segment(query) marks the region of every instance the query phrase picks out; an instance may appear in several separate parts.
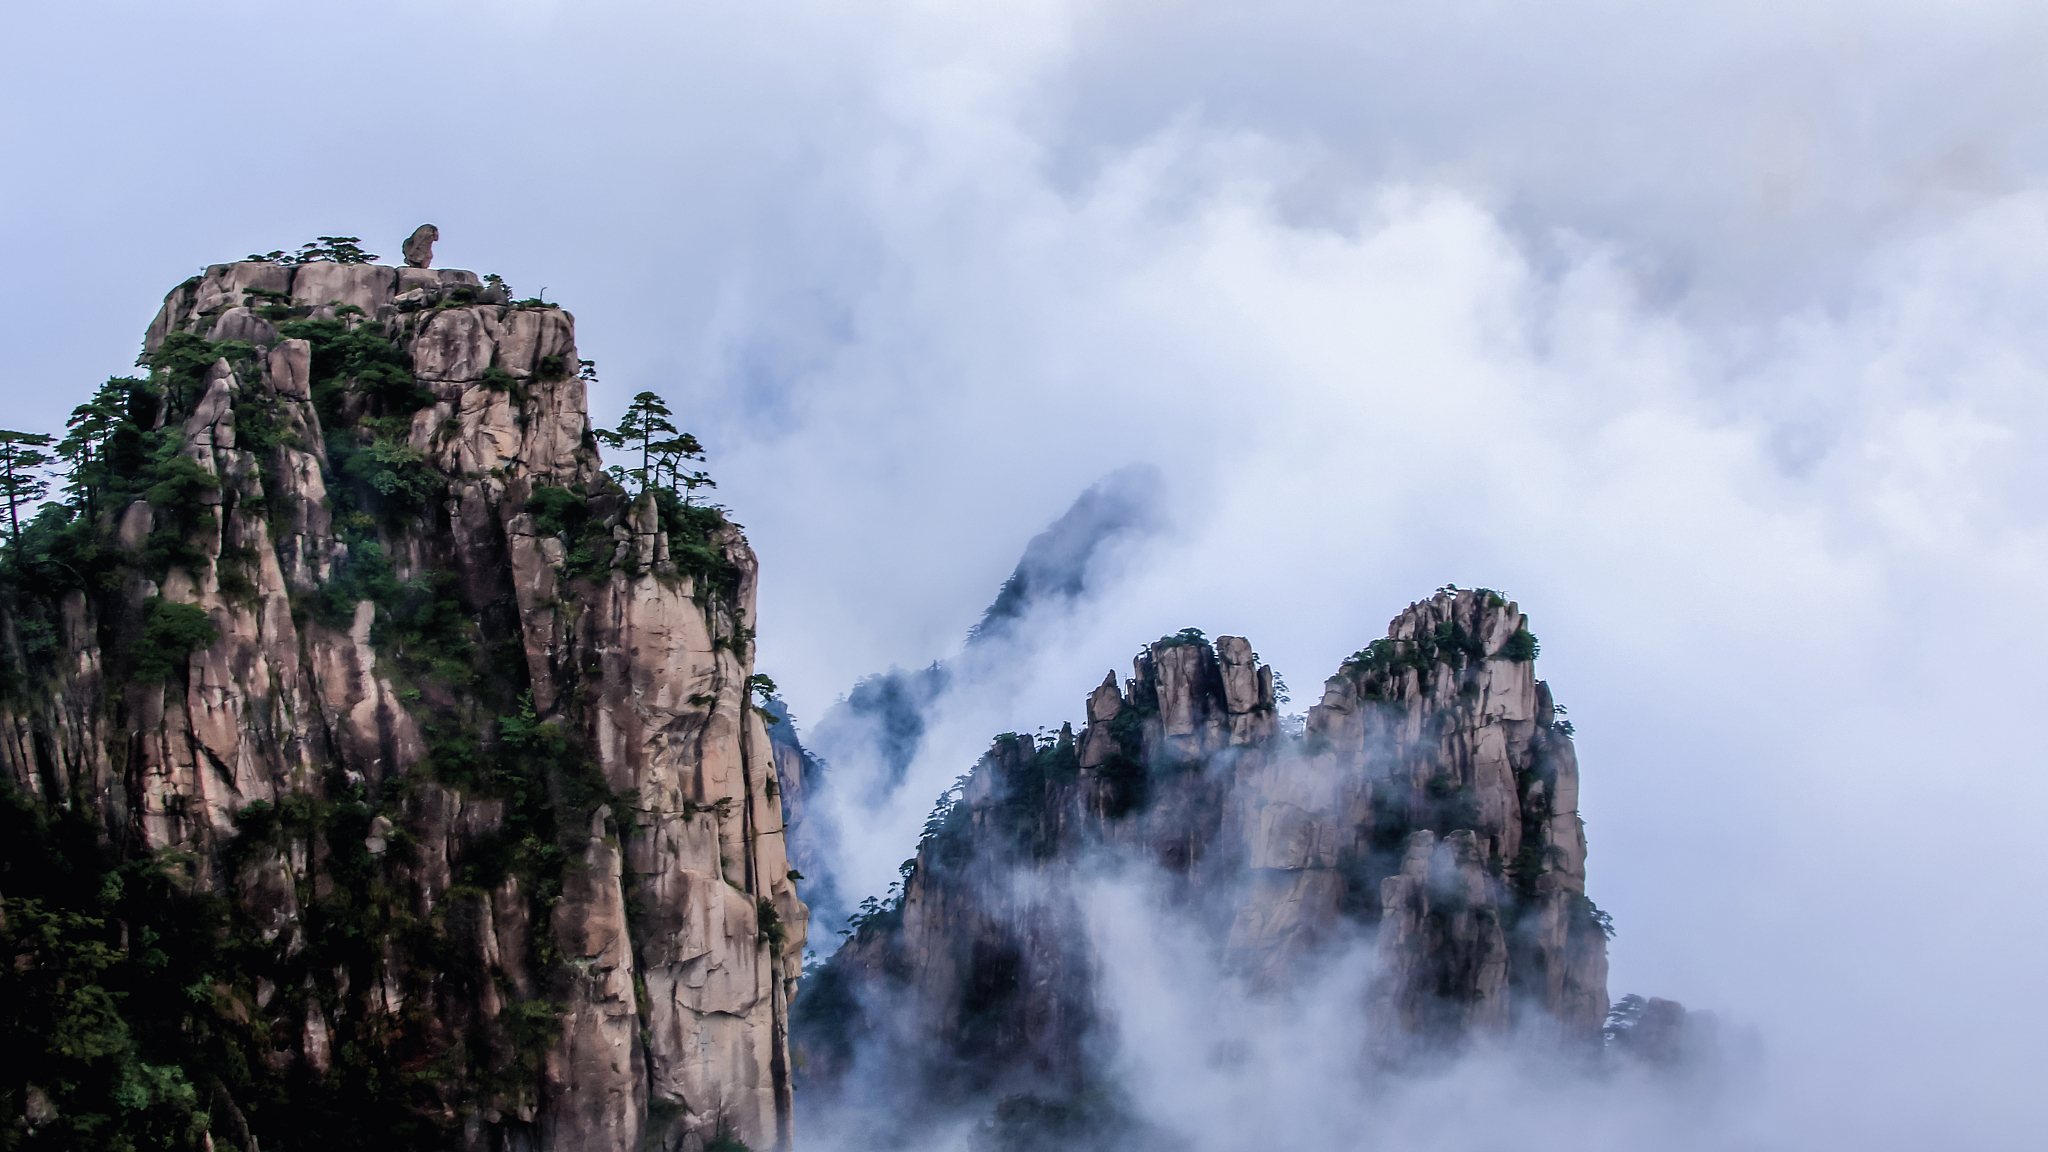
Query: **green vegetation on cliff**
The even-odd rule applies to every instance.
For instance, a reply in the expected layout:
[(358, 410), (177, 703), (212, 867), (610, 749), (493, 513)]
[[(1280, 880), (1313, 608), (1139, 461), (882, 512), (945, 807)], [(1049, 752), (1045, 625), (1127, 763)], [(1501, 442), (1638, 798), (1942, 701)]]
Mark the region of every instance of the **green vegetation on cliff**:
[[(544, 1054), (560, 1033), (561, 991), (574, 977), (549, 921), (603, 806), (622, 816), (638, 798), (609, 786), (596, 765), (576, 690), (539, 716), (517, 603), (501, 570), (479, 577), (452, 553), (449, 509), (458, 487), (507, 477), (444, 473), (437, 450), (461, 432), (452, 416), (422, 440), (414, 426), (437, 396), (415, 376), (407, 345), (415, 317), (382, 325), (349, 307), (313, 309), (278, 291), (246, 290), (244, 303), (288, 340), (307, 341), (306, 401), (266, 383), (277, 355), (240, 340), (207, 340), (213, 314), (162, 335), (141, 376), (111, 378), (75, 410), (63, 439), (23, 432), (0, 438), (0, 474), (10, 513), (0, 545), (0, 704), (19, 736), (0, 810), (0, 1149), (456, 1148), (467, 1118), (490, 1113), (512, 1127), (533, 1125)], [(647, 575), (614, 535), (644, 499), (669, 540), (666, 587), (685, 577), (739, 652), (737, 534), (721, 508), (696, 502), (702, 446), (674, 429), (635, 446), (642, 468), (565, 487), (507, 485), (509, 517), (527, 492), (537, 529), (566, 543), (565, 586)], [(344, 756), (333, 702), (285, 681), (312, 681), (317, 646), (352, 655), (358, 613), (368, 614), (367, 669), (396, 696), (372, 749)], [(217, 697), (222, 642), (270, 662), (267, 673), (225, 669), (246, 708), (225, 722), (265, 750), (250, 763), (145, 761), (151, 724), (188, 736)], [(369, 261), (351, 237), (326, 237), (278, 263)], [(765, 897), (752, 903), (763, 946), (779, 949), (795, 930)], [(437, 806), (465, 806), (470, 822), (423, 846), (416, 831)], [(107, 749), (101, 766), (66, 758), (70, 724)], [(541, 356), (532, 381), (571, 379), (570, 357)], [(182, 829), (165, 851), (146, 852), (149, 822)], [(494, 366), (516, 403), (530, 405), (528, 381)], [(245, 773), (256, 776), (268, 800), (241, 804)], [(223, 412), (216, 371), (224, 359), (235, 377)], [(49, 491), (53, 463), (64, 468), (57, 497), (28, 512)]]

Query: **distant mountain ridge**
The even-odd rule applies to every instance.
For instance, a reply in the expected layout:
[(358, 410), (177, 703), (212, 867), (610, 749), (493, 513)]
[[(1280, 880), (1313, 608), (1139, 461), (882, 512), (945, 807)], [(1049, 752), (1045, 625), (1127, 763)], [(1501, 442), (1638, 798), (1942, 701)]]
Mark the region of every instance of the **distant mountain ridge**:
[[(1008, 645), (1027, 640), (1024, 631), (1036, 614), (1057, 615), (1102, 589), (1104, 563), (1117, 547), (1139, 542), (1158, 532), (1165, 524), (1163, 482), (1156, 467), (1138, 463), (1113, 471), (1083, 491), (1062, 515), (1027, 543), (1017, 564), (979, 620), (969, 629), (962, 653), (913, 670), (894, 668), (862, 678), (809, 726), (807, 739), (795, 745), (820, 761), (809, 790), (836, 789), (831, 800), (844, 810), (874, 812), (893, 804), (925, 802), (899, 794), (907, 773), (922, 749), (928, 728), (951, 703), (947, 694), (962, 683), (973, 685), (990, 664), (1005, 666), (1014, 659)], [(837, 834), (822, 813), (791, 836), (792, 853), (808, 862), (802, 868), (812, 883), (806, 890), (818, 922), (835, 931), (854, 910), (832, 869)], [(794, 724), (776, 728), (777, 740), (795, 742)]]

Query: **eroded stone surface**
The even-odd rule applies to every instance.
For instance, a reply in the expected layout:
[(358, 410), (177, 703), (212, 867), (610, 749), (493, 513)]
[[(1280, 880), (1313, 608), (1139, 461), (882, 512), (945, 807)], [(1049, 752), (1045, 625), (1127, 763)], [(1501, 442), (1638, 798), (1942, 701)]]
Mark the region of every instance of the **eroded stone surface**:
[[(76, 594), (63, 605), (60, 674), (0, 716), (0, 771), (46, 804), (78, 799), (96, 811), (116, 843), (184, 854), (197, 886), (233, 895), (275, 949), (297, 948), (301, 892), (331, 892), (331, 845), (295, 840), (253, 853), (230, 875), (221, 864), (249, 805), (357, 788), (379, 808), (361, 848), (409, 913), (462, 957), (460, 973), (433, 975), (394, 938), (369, 979), (339, 977), (340, 1011), (290, 1009), (275, 1025), (277, 1068), (331, 1076), (339, 1030), (382, 1017), (409, 1054), (478, 1051), (500, 1071), (512, 1053), (507, 1013), (543, 1001), (561, 1005), (562, 1030), (533, 1082), (478, 1100), (457, 1079), (445, 1093), (465, 1147), (696, 1151), (723, 1130), (762, 1150), (791, 1144), (786, 1012), (799, 974), (808, 914), (789, 877), (773, 751), (746, 689), (752, 671), (755, 558), (736, 529), (710, 541), (741, 573), (732, 596), (702, 596), (674, 569), (658, 522), (616, 500), (604, 511), (627, 532), (629, 560), (597, 578), (569, 579), (565, 540), (537, 534), (525, 504), (537, 485), (574, 486), (598, 481), (570, 315), (556, 308), (509, 308), (464, 271), (418, 266), (221, 264), (170, 292), (145, 341), (153, 350), (175, 331), (256, 345), (255, 360), (216, 362), (190, 406), (166, 415), (183, 434), (183, 453), (220, 485), (206, 494), (188, 543), (204, 559), (97, 599)], [(564, 726), (618, 798), (563, 835), (568, 859), (560, 899), (540, 918), (516, 874), (482, 892), (462, 878), (505, 824), (506, 802), (422, 776), (431, 740), (420, 701), (443, 688), (406, 682), (379, 637), (377, 605), (364, 599), (326, 625), (308, 611), (356, 549), (337, 530), (310, 347), (252, 309), (251, 288), (315, 317), (386, 324), (433, 402), (414, 414), (408, 442), (448, 484), (412, 521), (380, 526), (377, 537), (401, 581), (443, 572), (456, 580), (487, 641), (499, 634), (521, 658), (537, 719)], [(102, 640), (134, 636), (150, 595), (201, 607), (220, 635), (160, 685), (108, 679), (122, 657)], [(142, 501), (106, 518), (121, 547), (138, 557), (166, 516)], [(260, 395), (280, 443), (257, 451), (240, 442), (238, 415)], [(344, 436), (373, 403), (350, 390), (339, 397)], [(274, 987), (246, 1000), (286, 1011)], [(485, 379), (495, 366), (516, 385)]]
[(402, 248), (402, 257), (407, 267), (425, 269), (430, 267), (433, 259), (432, 246), (439, 238), (438, 230), (433, 224), (422, 224), (404, 242)]
[[(1206, 644), (1169, 636), (1140, 655), (1121, 687), (1114, 672), (1086, 698), (1086, 729), (1042, 744), (1029, 737), (1003, 738), (976, 767), (958, 807), (921, 847), (896, 918), (875, 917), (833, 958), (828, 976), (873, 1012), (854, 1017), (865, 1060), (903, 1071), (900, 1082), (938, 1092), (968, 1082), (989, 1092), (1085, 1093), (1097, 1037), (1117, 1024), (1094, 1003), (1094, 968), (1076, 892), (1101, 850), (1156, 865), (1171, 903), (1210, 937), (1225, 965), (1256, 995), (1294, 987), (1333, 944), (1370, 947), (1377, 960), (1365, 1003), (1329, 1006), (1333, 1028), (1354, 1030), (1363, 1056), (1389, 1066), (1523, 1027), (1566, 1046), (1596, 1044), (1607, 1010), (1605, 936), (1584, 900), (1585, 842), (1577, 810), (1577, 766), (1568, 735), (1554, 726), (1547, 689), (1507, 646), (1527, 625), (1517, 607), (1488, 592), (1445, 591), (1398, 614), (1383, 641), (1345, 664), (1306, 713), (1299, 737), (1282, 734), (1271, 672), (1238, 636)], [(823, 1094), (838, 1091), (850, 1069), (836, 1024), (804, 1042), (809, 1078)], [(909, 1089), (905, 1110), (946, 1107)]]

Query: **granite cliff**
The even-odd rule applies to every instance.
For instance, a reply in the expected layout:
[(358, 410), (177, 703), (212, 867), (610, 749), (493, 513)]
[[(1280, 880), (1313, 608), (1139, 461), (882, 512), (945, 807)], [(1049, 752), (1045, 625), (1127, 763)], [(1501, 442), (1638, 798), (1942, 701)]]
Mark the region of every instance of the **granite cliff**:
[(1111, 674), (1087, 697), (1082, 731), (1003, 736), (939, 806), (891, 898), (868, 903), (850, 940), (816, 973), (797, 1013), (796, 1039), (805, 1103), (828, 1115), (885, 1081), (902, 1092), (885, 1116), (847, 1106), (834, 1122), (857, 1140), (894, 1140), (922, 1125), (993, 1113), (981, 1133), (996, 1148), (1007, 1130), (1025, 1147), (1066, 1123), (1081, 1147), (1126, 1141), (1102, 1095), (1113, 1016), (1093, 991), (1102, 974), (1078, 895), (1090, 878), (1138, 869), (1163, 879), (1166, 902), (1200, 926), (1225, 970), (1252, 993), (1284, 991), (1339, 945), (1371, 949), (1374, 975), (1361, 1003), (1322, 1006), (1337, 1030), (1354, 1035), (1362, 1070), (1412, 1068), (1510, 1034), (1567, 1052), (1597, 1048), (1608, 1013), (1605, 918), (1584, 895), (1586, 846), (1577, 809), (1578, 773), (1570, 732), (1532, 668), (1537, 646), (1519, 609), (1490, 591), (1446, 589), (1398, 614), (1386, 634), (1343, 663), (1295, 732), (1284, 730), (1271, 671), (1238, 636), (1209, 641), (1192, 628), (1144, 647), (1125, 680)]
[[(466, 272), (427, 268), (422, 228), (401, 269), (373, 264), (352, 246), (213, 266), (172, 291), (146, 334), (143, 377), (111, 381), (73, 424), (73, 490), (23, 531), (0, 603), (0, 775), (10, 782), (8, 871), (0, 876), (17, 1007), (23, 1034), (77, 1023), (75, 964), (111, 991), (102, 1046), (14, 1050), (4, 1086), (19, 1132), (105, 1141), (138, 1123), (163, 1147), (679, 1150), (792, 1144), (787, 1022), (807, 925), (785, 856), (775, 755), (754, 693), (755, 558), (737, 526), (652, 477), (606, 473), (592, 435), (571, 315)], [(88, 1117), (83, 1102), (102, 1081), (120, 1109)]]

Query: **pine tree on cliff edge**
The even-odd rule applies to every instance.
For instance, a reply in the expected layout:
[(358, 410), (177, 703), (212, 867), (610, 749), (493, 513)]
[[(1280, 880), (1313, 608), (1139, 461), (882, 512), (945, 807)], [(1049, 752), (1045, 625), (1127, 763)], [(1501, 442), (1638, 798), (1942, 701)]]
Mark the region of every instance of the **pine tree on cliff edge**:
[(52, 458), (39, 450), (53, 441), (50, 435), (0, 429), (0, 493), (4, 493), (7, 504), (11, 543), (18, 545), (20, 538), (19, 510), (22, 505), (32, 504), (48, 493), (48, 481), (36, 473), (52, 463)]
[[(593, 434), (603, 445), (627, 450), (637, 446), (642, 458), (639, 469), (628, 469), (616, 465), (610, 470), (623, 486), (628, 479), (637, 481), (642, 496), (652, 487), (662, 487), (665, 473), (670, 486), (681, 483), (686, 505), (697, 488), (717, 486), (705, 471), (685, 471), (684, 462), (705, 460), (704, 450), (693, 434), (681, 432), (667, 419), (673, 414), (658, 395), (645, 391), (634, 396), (616, 430), (596, 429)], [(667, 439), (656, 439), (666, 433)]]
[(638, 481), (641, 494), (645, 494), (652, 479), (653, 444), (657, 435), (664, 433), (674, 436), (679, 431), (668, 419), (672, 414), (662, 399), (652, 392), (643, 391), (633, 398), (616, 429), (607, 431), (600, 429), (593, 433), (602, 444), (615, 448), (630, 448), (637, 445), (642, 458), (639, 469), (626, 469), (616, 466), (611, 470), (622, 482), (628, 478)]

